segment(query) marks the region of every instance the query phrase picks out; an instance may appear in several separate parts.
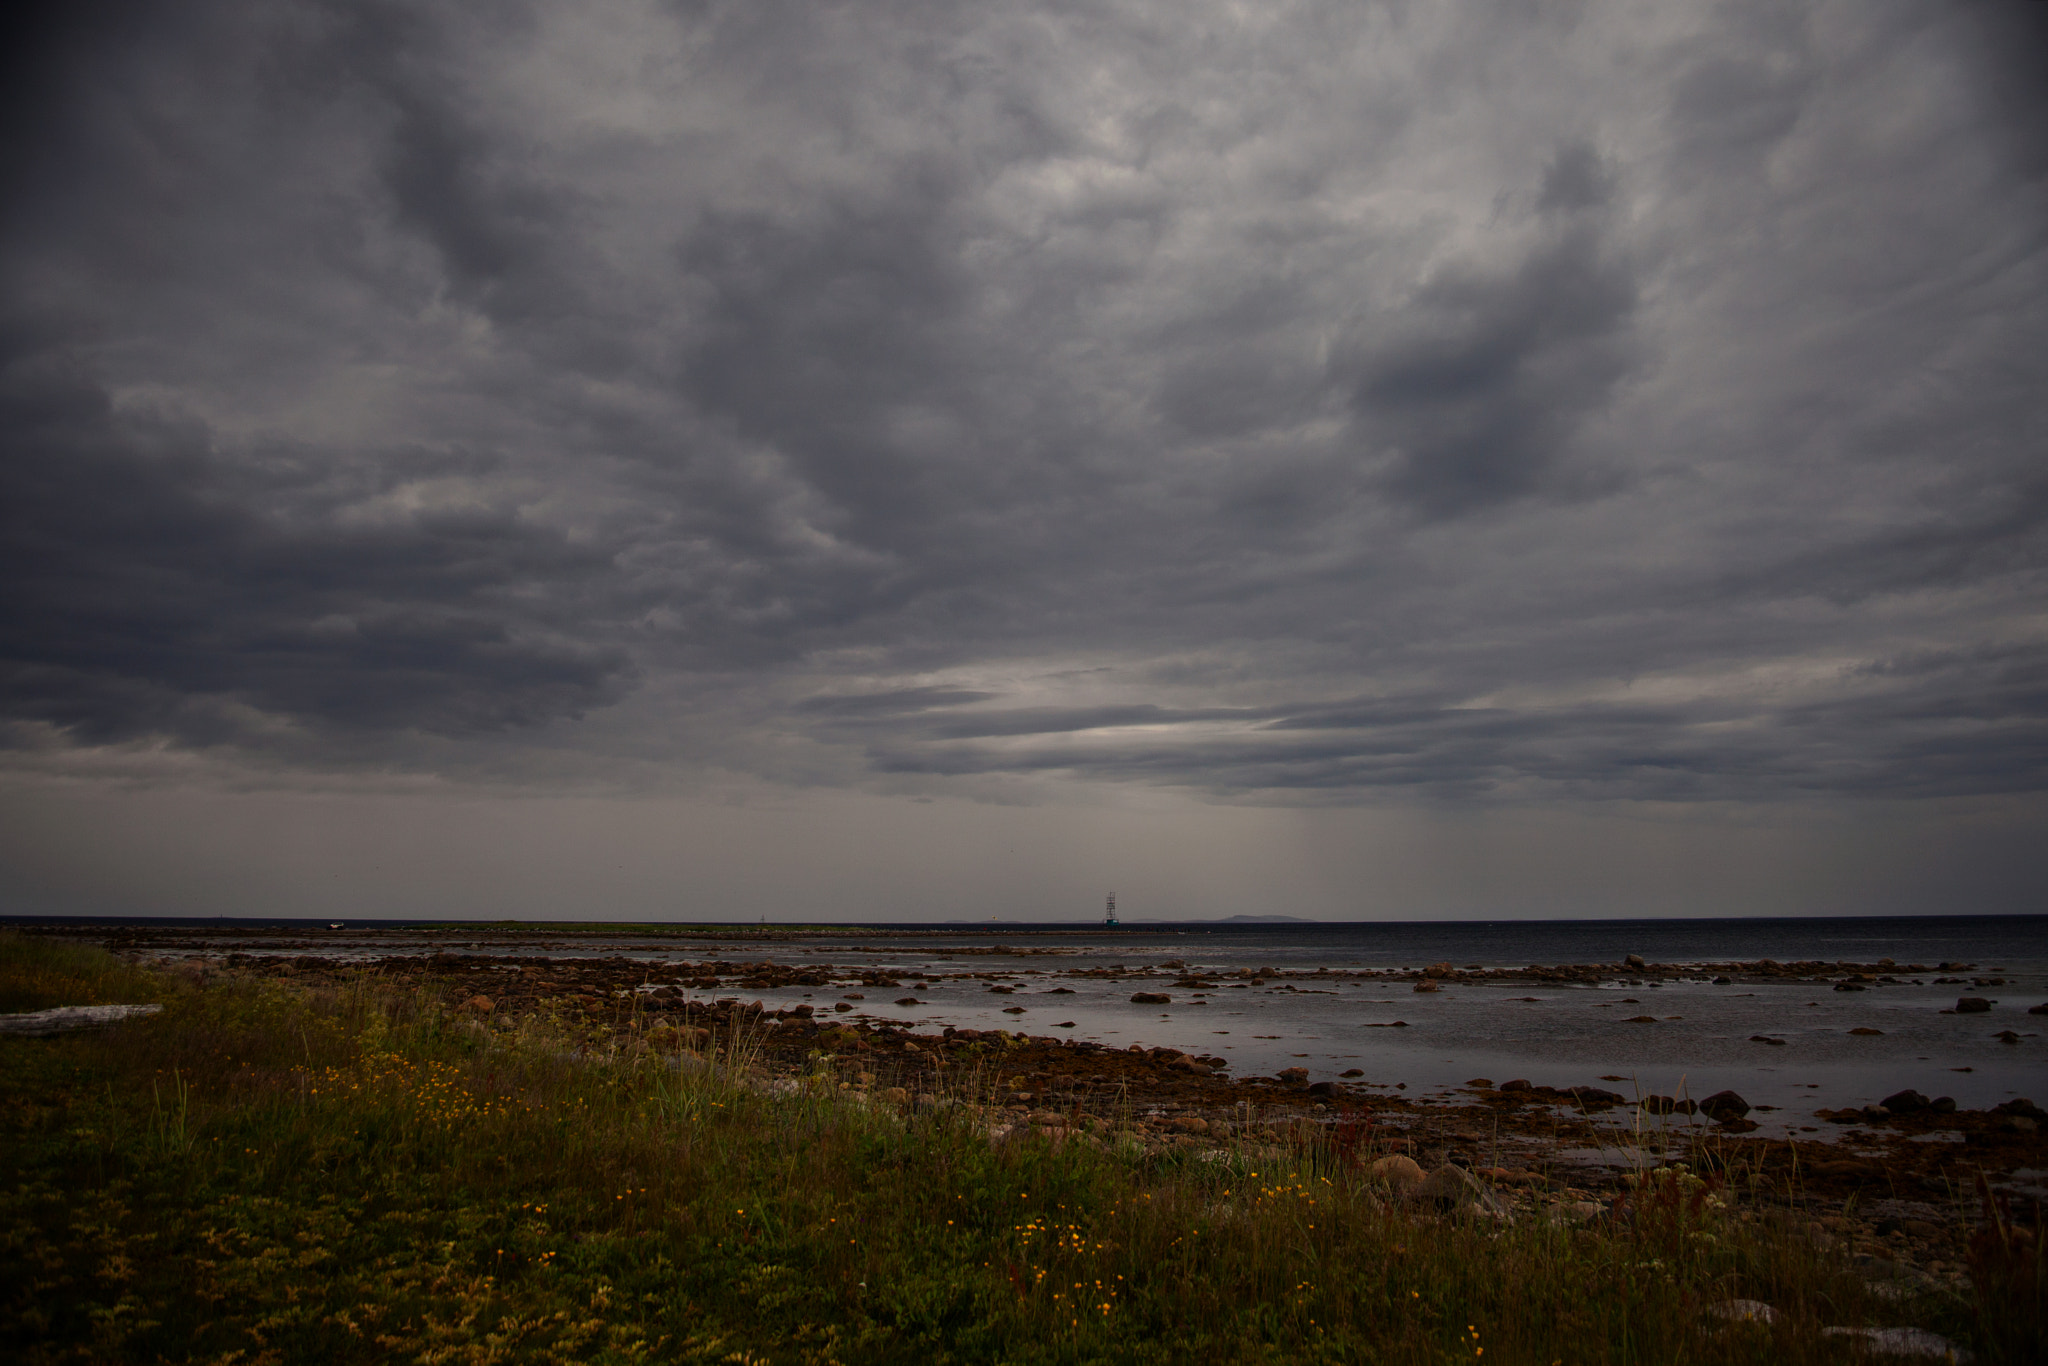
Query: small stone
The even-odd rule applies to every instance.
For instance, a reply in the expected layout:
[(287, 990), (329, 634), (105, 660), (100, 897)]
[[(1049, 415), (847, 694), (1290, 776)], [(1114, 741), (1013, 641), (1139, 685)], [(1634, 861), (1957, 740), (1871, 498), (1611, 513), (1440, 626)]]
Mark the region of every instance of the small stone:
[(1985, 1013), (1991, 1009), (1993, 1002), (1983, 998), (1960, 997), (1954, 1007), (1955, 1013)]
[(1353, 1068), (1340, 1073), (1340, 1076), (1347, 1079), (1361, 1077), (1364, 1075), (1363, 1069)]
[(918, 998), (912, 997), (904, 997), (896, 1000), (895, 1004), (899, 1006), (911, 1006), (923, 1004)]
[(1635, 1017), (1629, 1017), (1623, 1022), (1634, 1023), (1658, 1023), (1657, 1018), (1646, 1015), (1640, 1015)]
[(1763, 1043), (1769, 1045), (1782, 1046), (1786, 1044), (1785, 1040), (1762, 1035), (1752, 1035), (1749, 1041)]
[(1853, 1036), (1881, 1036), (1883, 1031), (1868, 1027), (1851, 1028), (1847, 1033)]
[(1993, 1036), (2003, 1043), (2014, 1044), (2020, 1042), (2021, 1036), (2013, 1030), (2004, 1030)]
[(1161, 993), (1138, 992), (1129, 999), (1134, 1004), (1161, 1005), (1170, 1004), (1171, 998), (1168, 994)]
[(1751, 1106), (1738, 1094), (1730, 1090), (1723, 1090), (1698, 1102), (1698, 1111), (1712, 1119), (1723, 1122), (1742, 1119), (1750, 1112)]
[(1412, 990), (1419, 993), (1434, 993), (1440, 990), (1439, 982), (1431, 979), (1424, 979), (1414, 982)]
[(1512, 1079), (1501, 1084), (1499, 1089), (1503, 1092), (1525, 1092), (1533, 1089), (1532, 1083), (1526, 1079)]

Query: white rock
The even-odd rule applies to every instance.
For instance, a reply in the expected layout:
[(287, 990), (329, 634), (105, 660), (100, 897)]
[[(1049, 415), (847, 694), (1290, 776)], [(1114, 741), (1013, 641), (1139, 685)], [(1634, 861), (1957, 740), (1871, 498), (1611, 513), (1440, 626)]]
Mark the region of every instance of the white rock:
[(1755, 1322), (1767, 1324), (1774, 1323), (1778, 1317), (1777, 1311), (1767, 1303), (1751, 1299), (1732, 1299), (1709, 1305), (1705, 1312), (1709, 1315), (1728, 1322)]
[(32, 1013), (0, 1015), (0, 1034), (43, 1036), (109, 1025), (132, 1017), (156, 1013), (164, 1009), (160, 1004), (61, 1007)]
[(1973, 1358), (1969, 1351), (1930, 1331), (1911, 1327), (1876, 1328), (1866, 1327), (1827, 1327), (1822, 1330), (1823, 1336), (1860, 1340), (1868, 1351), (1875, 1354), (1932, 1358), (1954, 1363), (1967, 1363)]

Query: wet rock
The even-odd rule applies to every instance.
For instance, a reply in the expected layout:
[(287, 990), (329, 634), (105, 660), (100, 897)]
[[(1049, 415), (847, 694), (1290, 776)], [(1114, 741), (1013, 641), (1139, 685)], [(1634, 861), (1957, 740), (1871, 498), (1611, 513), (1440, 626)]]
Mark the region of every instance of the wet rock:
[(1881, 1036), (1883, 1031), (1868, 1027), (1857, 1027), (1846, 1031), (1850, 1036)]
[(1162, 993), (1137, 992), (1130, 999), (1132, 1004), (1163, 1005), (1171, 1004), (1171, 996)]
[(1647, 966), (1646, 962), (1640, 955), (1630, 954), (1625, 957), (1624, 962), (1627, 967), (1636, 970), (1642, 970)]
[(1964, 997), (1959, 998), (1954, 1009), (1956, 1013), (1982, 1013), (1987, 1012), (1991, 1009), (1993, 1002), (1983, 998)]
[(2038, 1123), (2048, 1119), (2048, 1114), (2028, 1098), (2017, 1098), (1992, 1107), (1992, 1112), (1997, 1114), (2032, 1119)]
[(1412, 990), (1419, 993), (1432, 993), (1440, 990), (1440, 985), (1437, 981), (1430, 979), (1423, 979), (1414, 983)]
[(1618, 1093), (1591, 1086), (1578, 1086), (1565, 1089), (1561, 1094), (1584, 1105), (1618, 1105), (1626, 1103), (1626, 1097)]
[(1499, 1088), (1503, 1093), (1526, 1092), (1533, 1089), (1532, 1083), (1526, 1079), (1512, 1079), (1501, 1084)]
[(1915, 1113), (1929, 1108), (1931, 1103), (1928, 1098), (1915, 1090), (1907, 1089), (1894, 1094), (1883, 1099), (1880, 1104), (1894, 1115), (1901, 1115)]
[(1751, 1106), (1738, 1094), (1730, 1090), (1725, 1090), (1701, 1100), (1698, 1105), (1698, 1111), (1719, 1122), (1725, 1122), (1743, 1119), (1751, 1111)]
[(1787, 1040), (1761, 1035), (1752, 1035), (1749, 1041), (1763, 1043), (1768, 1045), (1785, 1046)]
[(1713, 984), (1718, 985), (1729, 985), (1733, 984), (1733, 978), (1726, 976), (1718, 976), (1713, 980)]
[(2020, 1042), (2021, 1036), (2011, 1029), (2004, 1030), (1993, 1036), (2003, 1043), (2014, 1044)]
[(1297, 1067), (1289, 1067), (1280, 1071), (1277, 1075), (1282, 1082), (1293, 1084), (1298, 1084), (1307, 1082), (1309, 1075), (1308, 1069)]
[(1348, 1079), (1362, 1077), (1364, 1074), (1363, 1069), (1353, 1068), (1341, 1072), (1340, 1076)]
[(895, 1004), (899, 1006), (911, 1006), (923, 1004), (918, 998), (912, 997), (904, 997), (896, 1000)]

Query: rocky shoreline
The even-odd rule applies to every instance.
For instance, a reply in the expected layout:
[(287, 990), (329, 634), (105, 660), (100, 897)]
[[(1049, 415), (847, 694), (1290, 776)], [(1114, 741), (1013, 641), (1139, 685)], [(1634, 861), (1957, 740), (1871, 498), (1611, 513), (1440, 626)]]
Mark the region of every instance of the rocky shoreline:
[[(1812, 1139), (1757, 1136), (1750, 1105), (1731, 1091), (1697, 1101), (1650, 1095), (1637, 1101), (1589, 1081), (1474, 1078), (1454, 1094), (1426, 1099), (1366, 1083), (1361, 1074), (1314, 1082), (1298, 1067), (1272, 1076), (1230, 1076), (1224, 1059), (1163, 1048), (1126, 1047), (999, 1029), (922, 1029), (848, 1017), (870, 993), (912, 993), (943, 980), (1005, 993), (1018, 970), (964, 968), (943, 974), (767, 960), (649, 961), (439, 951), (344, 962), (320, 955), (235, 952), (220, 958), (164, 961), (199, 978), (221, 971), (335, 988), (358, 976), (426, 990), (480, 1030), (506, 1031), (535, 1018), (569, 1030), (587, 1049), (742, 1062), (761, 1085), (782, 1088), (825, 1085), (872, 1104), (969, 1107), (995, 1139), (1125, 1144), (1149, 1154), (1222, 1161), (1316, 1143), (1387, 1166), (1386, 1179), (1426, 1197), (1574, 1219), (1625, 1217), (1644, 1173), (1678, 1164), (1706, 1179), (1773, 1191), (1769, 1217), (1798, 1218), (1879, 1273), (1935, 1283), (1961, 1275), (1960, 1213), (2048, 1165), (2048, 1116), (2025, 1099), (1978, 1111), (1903, 1091), (1879, 1106), (1815, 1112), (1843, 1128)], [(1726, 975), (1849, 980), (1967, 972), (1967, 965), (1765, 963), (1716, 964)], [(1524, 969), (1532, 978), (1611, 982), (1706, 971), (1635, 962)], [(1163, 987), (1156, 995), (1221, 985), (1225, 975), (1191, 976), (1172, 962), (1151, 969), (1077, 968), (1063, 971)], [(1265, 971), (1247, 972), (1247, 982), (1303, 990), (1328, 977), (1395, 974)], [(1418, 985), (1516, 975), (1440, 964), (1406, 974)], [(738, 993), (795, 988), (838, 999), (771, 1009)]]

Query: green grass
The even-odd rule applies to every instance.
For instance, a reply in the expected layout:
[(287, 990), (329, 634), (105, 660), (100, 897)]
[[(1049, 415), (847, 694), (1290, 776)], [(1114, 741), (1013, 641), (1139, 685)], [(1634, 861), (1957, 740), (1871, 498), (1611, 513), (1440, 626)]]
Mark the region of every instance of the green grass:
[[(1876, 1301), (1860, 1280), (1728, 1192), (1725, 1204), (1676, 1174), (1638, 1200), (1638, 1218), (1570, 1228), (1527, 1216), (1511, 1226), (1415, 1216), (1389, 1206), (1348, 1155), (1317, 1145), (1214, 1162), (1030, 1139), (990, 1143), (970, 1106), (899, 1110), (853, 1102), (838, 1084), (857, 1063), (818, 1056), (811, 1081), (776, 1095), (748, 1082), (743, 1055), (685, 1072), (653, 1050), (610, 1052), (536, 1022), (496, 1034), (452, 1019), (428, 1001), (361, 986), (321, 994), (244, 982), (200, 990), (155, 989), (166, 1011), (95, 1036), (0, 1042), (0, 1351), (11, 1361), (332, 1362), (1158, 1362), (1799, 1363), (1848, 1359), (1817, 1332), (1822, 1323), (1912, 1323), (1976, 1342), (1983, 1361), (2028, 1359), (1985, 1328), (1984, 1305)], [(3, 971), (43, 989), (60, 977), (118, 999), (146, 999), (131, 972), (73, 949), (0, 938)], [(1784, 1316), (1772, 1327), (1707, 1332), (1702, 1307), (1735, 1296), (1769, 1300)]]

